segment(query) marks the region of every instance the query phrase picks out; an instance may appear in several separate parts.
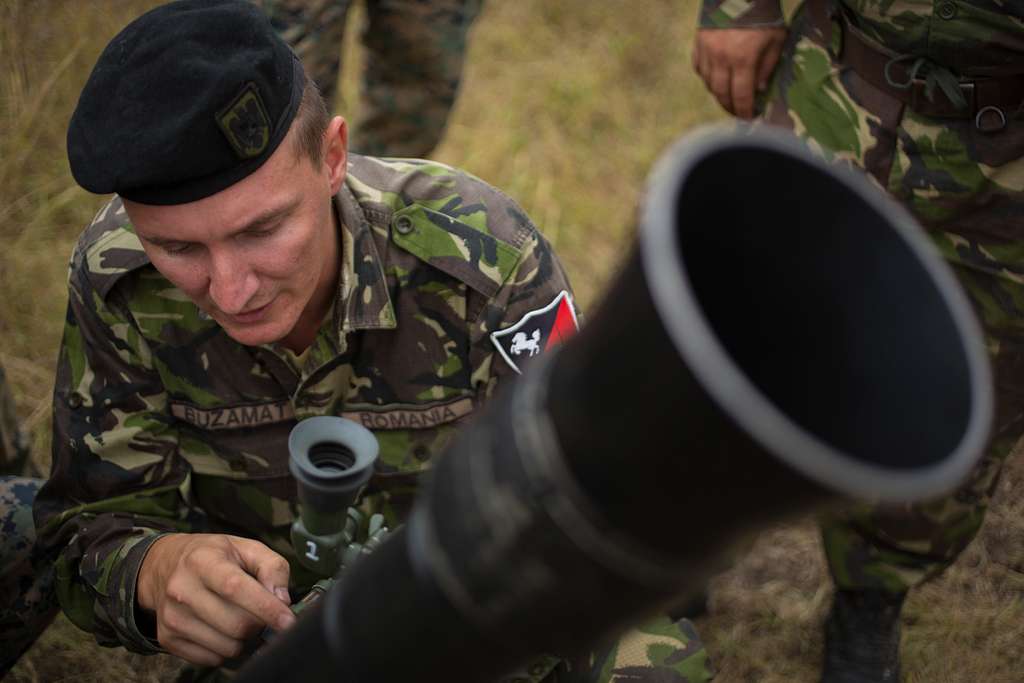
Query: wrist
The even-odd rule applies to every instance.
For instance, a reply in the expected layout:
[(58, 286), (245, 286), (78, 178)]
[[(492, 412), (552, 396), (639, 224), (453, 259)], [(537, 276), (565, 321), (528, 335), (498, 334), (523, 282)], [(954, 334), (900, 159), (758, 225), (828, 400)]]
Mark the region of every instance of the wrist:
[(163, 559), (167, 554), (167, 548), (172, 545), (176, 545), (177, 538), (183, 534), (172, 533), (163, 535), (153, 542), (146, 554), (140, 567), (136, 583), (136, 599), (137, 607), (148, 612), (155, 612), (159, 596), (158, 586), (161, 582)]

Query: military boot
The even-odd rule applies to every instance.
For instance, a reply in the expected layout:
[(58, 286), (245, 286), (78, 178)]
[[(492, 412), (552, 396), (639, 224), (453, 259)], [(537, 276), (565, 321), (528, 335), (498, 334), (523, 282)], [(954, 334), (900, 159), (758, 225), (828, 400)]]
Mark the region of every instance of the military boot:
[(822, 683), (897, 683), (900, 679), (899, 666), (900, 612), (906, 593), (895, 594), (878, 590), (837, 590), (825, 627), (825, 657)]

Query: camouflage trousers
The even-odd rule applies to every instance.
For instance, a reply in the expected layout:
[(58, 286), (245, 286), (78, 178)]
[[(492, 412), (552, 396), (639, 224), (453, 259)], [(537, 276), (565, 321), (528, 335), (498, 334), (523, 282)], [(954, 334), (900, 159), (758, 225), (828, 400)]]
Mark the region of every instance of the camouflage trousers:
[[(352, 149), (361, 154), (390, 157), (426, 157), (440, 141), (460, 83), (469, 29), (480, 10), (483, 0), (365, 0), (367, 18), (359, 33), (365, 50), (358, 118), (353, 130)], [(352, 0), (253, 0), (261, 5), (282, 37), (292, 46), (331, 106), (340, 73), (341, 49), (346, 19)]]
[(611, 645), (596, 648), (578, 657), (562, 659), (551, 657), (541, 659), (503, 678), (500, 683), (621, 683), (628, 681), (639, 683), (658, 683), (664, 681), (679, 683), (697, 683), (712, 680), (714, 672), (703, 644), (690, 621), (684, 618), (674, 622), (667, 617), (663, 617), (628, 632)]
[[(674, 623), (665, 617), (628, 633), (611, 646), (603, 647), (575, 658), (541, 657), (502, 678), (499, 683), (661, 683), (703, 683), (712, 679), (713, 673), (707, 654), (692, 624), (684, 618)], [(224, 683), (233, 679), (235, 672), (225, 669), (199, 668), (186, 665), (177, 678), (177, 683)], [(464, 680), (454, 671), (449, 681), (454, 682)]]
[(0, 477), (0, 644), (0, 679), (49, 624), (59, 610), (54, 583), (53, 567), (38, 556), (34, 549), (35, 535), (32, 513), (32, 504), (43, 480), (17, 477)]
[(838, 24), (832, 24), (832, 35), (821, 35), (812, 26), (805, 6), (796, 14), (781, 63), (763, 103), (763, 123), (789, 128), (827, 158), (861, 169), (907, 208), (925, 228), (963, 285), (983, 326), (996, 381), (996, 418), (990, 447), (967, 481), (951, 495), (922, 504), (895, 506), (860, 506), (825, 520), (822, 526), (826, 555), (837, 587), (903, 591), (938, 574), (951, 564), (979, 530), (1003, 462), (1024, 431), (1024, 122), (1018, 113), (1000, 132), (982, 133), (971, 119), (938, 119), (921, 116), (833, 59), (842, 32)]
[(29, 447), (26, 436), (18, 427), (12, 395), (9, 389), (4, 369), (0, 365), (0, 475), (11, 474), (22, 474), (28, 462)]

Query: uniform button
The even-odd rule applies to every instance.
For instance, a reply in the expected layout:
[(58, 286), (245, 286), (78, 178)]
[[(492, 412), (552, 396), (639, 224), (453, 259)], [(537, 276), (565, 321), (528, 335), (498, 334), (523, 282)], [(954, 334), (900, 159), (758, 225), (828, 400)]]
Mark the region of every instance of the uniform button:
[(937, 7), (938, 16), (945, 20), (951, 20), (957, 15), (957, 7), (955, 3), (947, 1), (945, 2), (941, 2)]
[(73, 392), (68, 396), (67, 401), (67, 405), (72, 409), (76, 409), (82, 406), (84, 400), (82, 396), (77, 392)]
[(395, 223), (395, 228), (400, 234), (407, 235), (413, 231), (413, 224), (411, 219), (407, 216), (400, 216)]

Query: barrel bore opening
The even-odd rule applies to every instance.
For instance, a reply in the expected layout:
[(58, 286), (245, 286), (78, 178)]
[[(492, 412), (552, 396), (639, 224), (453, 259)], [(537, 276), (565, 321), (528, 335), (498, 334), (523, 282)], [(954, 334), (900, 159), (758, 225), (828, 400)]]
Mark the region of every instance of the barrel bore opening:
[(941, 461), (957, 448), (967, 431), (973, 404), (972, 379), (962, 338), (940, 281), (925, 267), (918, 252), (873, 205), (819, 169), (772, 149), (730, 149), (713, 153), (695, 165), (679, 193), (676, 218), (684, 277), (714, 336), (734, 364), (770, 402), (798, 426), (842, 452), (886, 467), (917, 468)]

